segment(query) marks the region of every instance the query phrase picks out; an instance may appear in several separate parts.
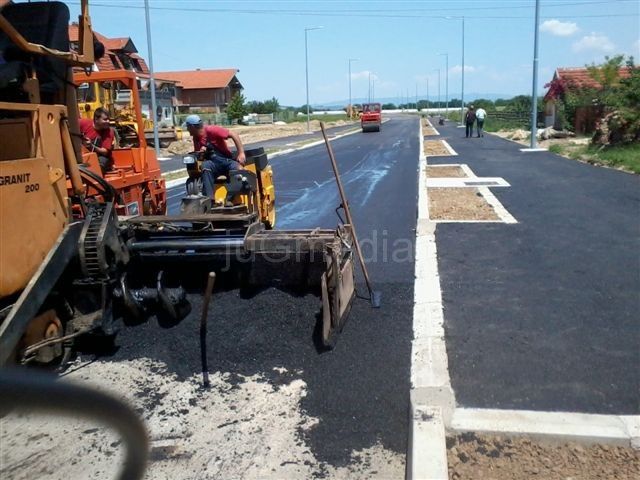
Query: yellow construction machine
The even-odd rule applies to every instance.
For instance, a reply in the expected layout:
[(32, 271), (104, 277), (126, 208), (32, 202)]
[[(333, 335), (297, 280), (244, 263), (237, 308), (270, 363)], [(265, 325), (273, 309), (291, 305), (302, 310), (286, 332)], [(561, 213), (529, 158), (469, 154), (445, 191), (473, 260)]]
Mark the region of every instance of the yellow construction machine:
[(82, 164), (76, 88), (72, 81), (73, 67), (89, 69), (94, 62), (94, 42), (86, 0), (81, 0), (80, 47), (77, 52), (70, 51), (68, 34), (69, 10), (63, 2), (12, 3), (0, 9), (0, 364), (11, 362), (47, 362), (71, 355), (74, 338), (83, 335), (115, 335), (119, 318), (126, 322), (142, 320), (153, 311), (177, 321), (190, 311), (185, 292), (185, 275), (205, 282), (209, 273), (226, 271), (229, 283), (238, 288), (269, 287), (313, 293), (322, 297), (321, 340), (330, 347), (343, 326), (354, 297), (354, 272), (353, 249), (358, 247), (351, 224), (342, 224), (335, 230), (320, 229), (284, 231), (275, 229), (274, 193), (267, 156), (261, 151), (249, 153), (249, 167), (218, 181), (231, 201), (219, 204), (209, 199), (190, 199), (197, 207), (175, 217), (161, 215), (117, 217), (115, 188)]
[[(125, 70), (108, 71), (111, 80), (99, 82), (79, 82), (78, 87), (78, 108), (82, 118), (92, 119), (96, 108), (105, 108), (117, 125), (117, 131), (120, 141), (124, 143), (137, 141), (140, 128), (136, 113), (137, 105), (134, 100), (132, 89), (124, 87), (124, 83), (132, 72)], [(183, 133), (181, 128), (174, 126), (165, 126), (161, 124), (158, 127), (158, 136), (160, 147), (167, 147), (171, 142), (183, 139)], [(142, 131), (148, 144), (153, 145), (154, 139), (154, 121), (145, 116), (142, 122)], [(80, 78), (76, 73), (76, 81)]]

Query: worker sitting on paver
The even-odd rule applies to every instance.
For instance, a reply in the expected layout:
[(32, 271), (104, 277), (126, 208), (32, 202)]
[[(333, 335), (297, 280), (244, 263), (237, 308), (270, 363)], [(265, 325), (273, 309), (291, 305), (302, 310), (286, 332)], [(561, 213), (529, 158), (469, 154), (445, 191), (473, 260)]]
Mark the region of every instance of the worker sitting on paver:
[(109, 123), (109, 112), (103, 108), (97, 108), (94, 113), (93, 120), (87, 119), (82, 119), (79, 121), (80, 131), (83, 138), (83, 144), (85, 148), (91, 152), (95, 152), (98, 156), (99, 163), (103, 174), (113, 168), (112, 151), (114, 146), (115, 134)]
[[(220, 176), (228, 176), (230, 170), (240, 170), (245, 162), (245, 155), (242, 141), (237, 134), (219, 126), (205, 126), (198, 115), (189, 115), (186, 119), (187, 128), (193, 139), (194, 151), (207, 152), (207, 157), (202, 166), (202, 175), (203, 195), (213, 197), (215, 179)], [(226, 143), (227, 138), (232, 138), (237, 150), (235, 161)]]

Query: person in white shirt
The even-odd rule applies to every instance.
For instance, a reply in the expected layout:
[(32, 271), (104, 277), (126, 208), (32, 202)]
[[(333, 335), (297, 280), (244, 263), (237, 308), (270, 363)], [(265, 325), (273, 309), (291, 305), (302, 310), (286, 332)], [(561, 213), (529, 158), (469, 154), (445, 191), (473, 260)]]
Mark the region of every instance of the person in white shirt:
[(486, 116), (486, 111), (482, 108), (481, 107), (476, 110), (477, 133), (478, 138), (484, 136), (483, 131), (483, 126)]

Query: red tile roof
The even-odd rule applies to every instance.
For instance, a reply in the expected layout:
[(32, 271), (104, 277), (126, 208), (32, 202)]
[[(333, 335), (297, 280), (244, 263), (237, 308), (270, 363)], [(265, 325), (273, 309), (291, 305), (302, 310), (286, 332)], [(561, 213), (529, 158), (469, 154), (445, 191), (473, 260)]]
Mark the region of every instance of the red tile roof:
[[(601, 89), (602, 85), (592, 77), (587, 68), (583, 67), (570, 67), (568, 68), (558, 68), (554, 74), (553, 81), (559, 79), (562, 83), (564, 89), (578, 90), (587, 88), (592, 89)], [(620, 78), (625, 78), (629, 77), (631, 72), (629, 67), (621, 67), (619, 70), (619, 74)], [(553, 94), (551, 87), (545, 95), (544, 100), (546, 101), (557, 97), (557, 90)]]
[[(131, 41), (131, 46), (135, 51), (135, 47), (129, 37), (108, 38), (94, 30), (94, 37), (105, 46), (105, 55), (100, 59), (96, 60), (96, 65), (99, 71), (110, 71), (122, 69), (126, 69), (116, 54), (117, 50), (140, 63), (140, 73), (148, 73), (149, 69), (144, 59), (137, 54), (126, 50), (122, 52)], [(79, 27), (77, 23), (73, 23), (69, 25), (69, 40), (72, 42), (79, 42)]]
[(235, 69), (222, 69), (218, 70), (205, 70), (183, 71), (155, 72), (159, 78), (166, 78), (178, 82), (178, 86), (187, 90), (192, 89), (201, 89), (222, 88), (227, 87), (239, 70)]
[[(557, 76), (566, 82), (578, 88), (602, 88), (599, 82), (592, 78), (587, 68), (557, 68)], [(619, 74), (621, 78), (625, 78), (630, 75), (630, 71), (628, 67), (623, 67), (619, 69)]]

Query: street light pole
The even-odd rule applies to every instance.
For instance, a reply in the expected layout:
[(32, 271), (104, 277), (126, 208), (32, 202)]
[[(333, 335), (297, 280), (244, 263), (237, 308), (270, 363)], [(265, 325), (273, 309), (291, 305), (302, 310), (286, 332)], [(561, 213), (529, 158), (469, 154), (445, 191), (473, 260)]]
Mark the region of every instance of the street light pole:
[(351, 64), (353, 61), (357, 61), (358, 59), (353, 58), (349, 58), (348, 60), (349, 68), (349, 117), (351, 120), (353, 116), (352, 97), (352, 87), (351, 82), (352, 78), (351, 71)]
[(450, 20), (453, 19), (461, 19), (462, 23), (462, 57), (461, 92), (461, 126), (464, 125), (464, 108), (465, 104), (464, 99), (465, 72), (465, 16), (447, 16), (443, 18)]
[(429, 112), (429, 105), (430, 101), (429, 98), (429, 80), (427, 76), (426, 82), (426, 86), (427, 106), (427, 115)]
[(156, 97), (152, 48), (149, 6), (148, 0), (145, 0), (145, 11), (146, 29), (148, 49), (149, 67), (149, 76), (151, 100), (151, 111), (149, 116), (153, 121), (153, 127), (154, 145), (156, 154), (156, 158), (160, 156), (159, 147), (158, 122), (157, 113)]
[(448, 64), (448, 53), (439, 53), (438, 55), (447, 57), (446, 58), (446, 87), (445, 85), (446, 94), (445, 99), (446, 97), (446, 109), (445, 111), (447, 115), (448, 113), (448, 105), (449, 107), (448, 98), (449, 100), (448, 93), (448, 69), (449, 71)]
[(531, 138), (530, 149), (537, 149), (537, 92), (538, 70), (538, 52), (539, 30), (539, 19), (540, 1), (536, 0), (535, 9), (534, 48), (533, 71), (531, 118)]
[(438, 114), (440, 114), (441, 95), (440, 94), (440, 79), (441, 75), (440, 73), (440, 69), (433, 70), (438, 72)]
[(461, 96), (461, 125), (465, 124), (464, 123), (464, 88), (465, 82), (464, 84), (465, 72), (465, 18), (466, 17), (462, 16), (462, 73)]
[(307, 132), (310, 133), (310, 117), (309, 94), (309, 87), (308, 64), (308, 31), (324, 28), (321, 26), (317, 27), (307, 27), (304, 29), (305, 33), (305, 68), (306, 90), (306, 99), (307, 121)]

